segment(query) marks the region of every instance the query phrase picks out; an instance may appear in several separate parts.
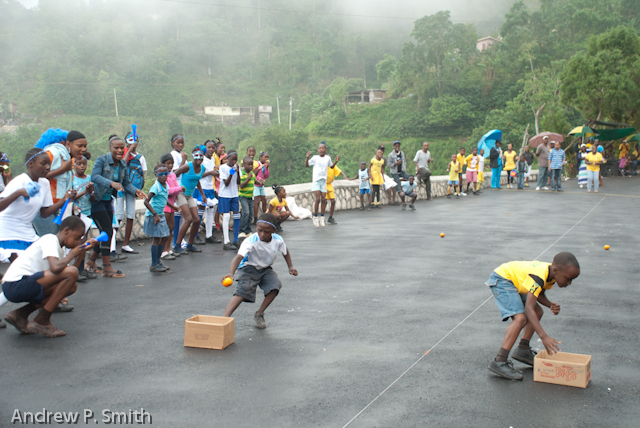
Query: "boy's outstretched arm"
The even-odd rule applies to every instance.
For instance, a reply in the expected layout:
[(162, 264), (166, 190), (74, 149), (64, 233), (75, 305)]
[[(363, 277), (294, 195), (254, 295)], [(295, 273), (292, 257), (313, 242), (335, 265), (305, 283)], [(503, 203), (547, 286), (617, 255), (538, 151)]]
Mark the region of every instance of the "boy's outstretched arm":
[(228, 277), (233, 278), (234, 275), (239, 265), (243, 258), (243, 256), (239, 254), (237, 254), (232, 260), (230, 265), (230, 269), (228, 275), (226, 275), (222, 278), (221, 282), (225, 280), (224, 279)]
[[(525, 305), (525, 315), (528, 321), (531, 325), (542, 341), (545, 348), (549, 355), (553, 355), (557, 352), (560, 352), (560, 348), (556, 345), (562, 343), (547, 335), (543, 328), (542, 328), (535, 310), (538, 299), (533, 293), (528, 293)], [(543, 304), (545, 298), (543, 298)]]
[(289, 250), (287, 250), (287, 254), (283, 256), (289, 268), (289, 273), (292, 275), (297, 276), (298, 274), (298, 272), (293, 266)]

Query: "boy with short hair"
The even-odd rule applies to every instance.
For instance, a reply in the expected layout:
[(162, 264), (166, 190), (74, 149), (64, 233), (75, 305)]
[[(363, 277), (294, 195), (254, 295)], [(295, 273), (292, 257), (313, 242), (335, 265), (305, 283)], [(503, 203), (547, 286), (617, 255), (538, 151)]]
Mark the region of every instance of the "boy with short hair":
[[(223, 215), (223, 235), (224, 241), (223, 250), (237, 250), (237, 245), (241, 219), (239, 201), (239, 185), (241, 181), (239, 171), (240, 167), (237, 163), (238, 155), (236, 151), (230, 151), (227, 156), (227, 163), (221, 165), (219, 170), (220, 186), (218, 194), (218, 212)], [(230, 242), (229, 235), (230, 212), (233, 212), (233, 234), (233, 242)]]
[[(85, 252), (97, 242), (92, 239), (88, 244), (79, 245), (85, 232), (85, 225), (79, 217), (69, 216), (62, 221), (57, 234), (45, 234), (20, 255), (11, 265), (3, 277), (0, 306), (8, 301), (15, 303), (29, 302), (25, 306), (7, 313), (5, 320), (16, 327), (21, 333), (29, 334), (38, 333), (50, 337), (65, 336), (65, 332), (55, 327), (50, 320), (51, 314), (62, 300), (77, 290), (78, 268), (85, 257)], [(40, 312), (32, 321), (28, 320), (29, 315), (40, 307)], [(70, 248), (69, 253), (65, 256), (63, 247)], [(77, 259), (72, 267), (68, 265), (73, 259)]]
[(459, 192), (462, 196), (466, 196), (467, 194), (462, 191), (463, 179), (463, 170), (465, 163), (466, 155), (465, 157), (466, 151), (465, 147), (461, 147), (460, 150), (459, 154), (457, 155), (456, 159), (459, 164), (458, 178), (459, 182)]
[(484, 153), (485, 153), (484, 149), (480, 149), (480, 150), (478, 154), (478, 162), (477, 185), (477, 189), (476, 194), (478, 194), (483, 193), (481, 189), (484, 181), (484, 174), (485, 162)]
[[(239, 199), (241, 207), (241, 212), (240, 231), (239, 238), (244, 238), (252, 233), (251, 230), (251, 221), (254, 215), (254, 205), (253, 196), (255, 179), (254, 168), (254, 162), (251, 156), (244, 157), (240, 178), (241, 181), (239, 189)], [(255, 156), (255, 148), (253, 152)]]
[(469, 192), (469, 186), (473, 183), (472, 191), (474, 195), (478, 194), (476, 189), (478, 178), (477, 180), (479, 159), (478, 153), (478, 149), (474, 147), (471, 155), (467, 156), (464, 161), (467, 165), (466, 174), (466, 178), (467, 184), (466, 191)]
[(449, 176), (447, 192), (447, 198), (451, 198), (451, 187), (453, 186), (456, 193), (456, 198), (459, 198), (459, 172), (461, 169), (461, 165), (457, 159), (457, 155), (454, 153), (451, 157), (451, 162), (449, 162), (446, 172), (449, 173)]
[(525, 182), (525, 177), (527, 173), (528, 168), (528, 164), (524, 155), (524, 154), (520, 156), (520, 159), (517, 165), (517, 189), (519, 190), (523, 190)]
[(551, 177), (552, 191), (562, 192), (561, 186), (562, 176), (562, 171), (563, 167), (566, 162), (566, 156), (564, 150), (562, 150), (560, 142), (554, 142), (554, 148), (549, 152), (548, 159), (549, 165), (549, 169)]
[(365, 210), (364, 199), (364, 195), (366, 194), (368, 198), (368, 203), (366, 206), (366, 210), (371, 211), (371, 202), (370, 186), (371, 176), (367, 167), (367, 163), (363, 160), (360, 164), (360, 168), (357, 175), (351, 180), (358, 180), (359, 186), (359, 190), (361, 205), (360, 210)]
[(502, 377), (512, 380), (522, 380), (522, 373), (514, 368), (512, 362), (508, 360), (508, 354), (523, 329), (522, 336), (518, 346), (512, 355), (513, 359), (532, 366), (535, 354), (530, 348), (529, 343), (534, 332), (538, 334), (547, 352), (551, 355), (560, 350), (555, 339), (547, 335), (539, 323), (544, 311), (538, 303), (551, 309), (554, 316), (560, 312), (560, 305), (549, 300), (545, 293), (556, 283), (562, 288), (567, 287), (580, 273), (580, 266), (574, 255), (568, 252), (562, 252), (555, 255), (552, 263), (536, 261), (514, 261), (502, 264), (491, 275), (486, 283), (493, 293), (503, 321), (511, 318), (512, 320), (505, 333), (501, 348), (496, 357), (489, 365), (489, 370)]
[(414, 205), (416, 198), (417, 200), (417, 195), (415, 191), (417, 184), (413, 175), (410, 175), (407, 181), (401, 182), (401, 189), (402, 189), (399, 193), (400, 198), (402, 201), (402, 210), (405, 210), (406, 204), (405, 197), (407, 196), (411, 198), (411, 201), (409, 206), (412, 211), (416, 209)]
[[(326, 209), (326, 200), (327, 186), (328, 168), (333, 166), (330, 157), (326, 155), (326, 147), (323, 141), (318, 147), (318, 154), (309, 159), (312, 153), (310, 150), (306, 155), (305, 164), (306, 167), (313, 165), (313, 180), (312, 190), (315, 196), (314, 212), (313, 217), (313, 225), (316, 227), (325, 227), (324, 213)], [(318, 218), (318, 211), (320, 207), (321, 215), (319, 220)]]
[(236, 270), (240, 269), (240, 275), (236, 281), (236, 291), (227, 306), (223, 316), (230, 317), (242, 302), (254, 303), (258, 285), (263, 290), (265, 297), (260, 307), (253, 317), (257, 328), (263, 329), (267, 327), (264, 318), (264, 312), (278, 294), (282, 284), (277, 274), (273, 271), (271, 266), (275, 262), (278, 252), (282, 253), (289, 269), (291, 275), (297, 276), (298, 272), (293, 266), (290, 254), (281, 236), (276, 234), (276, 220), (274, 214), (266, 213), (261, 215), (257, 223), (256, 232), (243, 241), (237, 254), (231, 262), (229, 274), (222, 278), (222, 283), (227, 278), (233, 279)]
[(338, 224), (333, 217), (336, 201), (335, 193), (333, 185), (333, 181), (341, 175), (348, 180), (346, 176), (343, 171), (338, 168), (337, 164), (340, 158), (339, 156), (336, 156), (335, 162), (332, 166), (328, 168), (327, 175), (327, 189), (326, 198), (329, 202), (330, 206), (330, 214), (327, 223), (334, 224)]

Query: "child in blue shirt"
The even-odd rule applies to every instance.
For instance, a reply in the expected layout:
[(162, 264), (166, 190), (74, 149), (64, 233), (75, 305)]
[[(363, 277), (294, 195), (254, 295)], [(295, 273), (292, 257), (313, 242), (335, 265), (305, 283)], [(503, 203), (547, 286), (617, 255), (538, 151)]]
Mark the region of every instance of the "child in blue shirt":
[(564, 150), (562, 150), (560, 142), (555, 142), (555, 146), (553, 150), (550, 151), (548, 157), (549, 165), (549, 169), (551, 176), (552, 191), (562, 192), (561, 185), (562, 170), (564, 165), (566, 162), (566, 156)]
[(417, 198), (417, 193), (414, 191), (417, 187), (417, 183), (415, 182), (415, 178), (412, 174), (408, 179), (408, 181), (401, 182), (402, 191), (399, 193), (402, 203), (402, 210), (405, 210), (406, 206), (405, 196), (411, 197), (410, 207), (412, 211), (416, 209), (414, 205), (415, 201)]
[(365, 209), (371, 211), (371, 202), (370, 185), (371, 177), (368, 170), (366, 162), (362, 161), (360, 164), (360, 168), (357, 175), (352, 180), (358, 180), (361, 205), (360, 210), (365, 210), (364, 199), (365, 193), (368, 197), (368, 204)]

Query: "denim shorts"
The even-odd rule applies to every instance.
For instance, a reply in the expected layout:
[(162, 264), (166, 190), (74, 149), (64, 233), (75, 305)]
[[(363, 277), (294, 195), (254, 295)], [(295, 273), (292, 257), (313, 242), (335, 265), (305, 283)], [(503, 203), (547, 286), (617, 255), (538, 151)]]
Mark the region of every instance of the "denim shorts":
[(489, 286), (495, 298), (496, 303), (501, 313), (502, 321), (505, 321), (509, 318), (517, 314), (525, 313), (524, 305), (525, 305), (527, 294), (520, 294), (512, 281), (505, 279), (493, 271), (485, 285)]
[(126, 193), (122, 196), (118, 196), (116, 199), (116, 216), (117, 220), (125, 220), (125, 213), (127, 219), (135, 219), (136, 200), (136, 196)]
[(242, 297), (245, 302), (254, 303), (258, 285), (263, 291), (265, 296), (270, 292), (274, 290), (279, 291), (281, 289), (282, 285), (277, 274), (272, 269), (270, 266), (263, 269), (259, 269), (251, 265), (245, 265), (243, 268), (239, 269), (240, 275), (236, 281), (236, 290), (234, 295)]
[(456, 187), (459, 183), (456, 179), (455, 181), (453, 180), (448, 180), (448, 185), (456, 185)]

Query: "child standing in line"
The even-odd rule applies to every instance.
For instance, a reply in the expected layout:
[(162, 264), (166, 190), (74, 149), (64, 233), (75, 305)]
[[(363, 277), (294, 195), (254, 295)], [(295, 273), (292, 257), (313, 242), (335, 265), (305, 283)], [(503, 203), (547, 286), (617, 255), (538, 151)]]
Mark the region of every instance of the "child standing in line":
[(558, 346), (559, 342), (547, 335), (539, 323), (544, 311), (539, 304), (550, 308), (554, 316), (560, 312), (560, 305), (549, 300), (545, 293), (557, 282), (559, 287), (566, 288), (580, 273), (580, 266), (573, 253), (563, 252), (555, 255), (552, 263), (536, 261), (514, 261), (502, 264), (491, 275), (486, 283), (490, 287), (501, 315), (502, 321), (513, 319), (506, 330), (500, 350), (489, 366), (489, 370), (502, 377), (512, 380), (522, 380), (522, 373), (514, 368), (512, 362), (508, 360), (509, 353), (522, 330), (523, 334), (518, 346), (511, 356), (516, 360), (532, 366), (535, 355), (529, 345), (533, 332), (537, 333), (548, 353), (552, 355), (560, 351)]
[[(200, 219), (195, 198), (192, 196), (196, 188), (201, 193), (203, 200), (207, 200), (200, 184), (200, 180), (205, 172), (202, 163), (205, 154), (197, 147), (192, 153), (193, 162), (186, 163), (176, 170), (176, 175), (181, 177), (181, 182), (185, 189), (184, 194), (185, 201), (182, 205), (178, 205), (184, 221), (180, 228), (173, 251), (175, 253), (188, 254), (193, 252), (198, 253), (202, 251), (193, 244), (200, 225)], [(182, 239), (186, 236), (186, 233), (191, 225), (189, 237), (186, 249), (181, 248)]]
[(477, 148), (473, 147), (472, 154), (465, 158), (465, 162), (467, 166), (466, 173), (466, 179), (467, 183), (466, 192), (469, 193), (469, 186), (473, 183), (472, 191), (474, 195), (478, 195), (476, 187), (478, 179), (477, 179), (479, 159), (478, 152)]
[(282, 222), (291, 217), (296, 219), (300, 218), (292, 214), (288, 207), (286, 199), (286, 192), (285, 188), (277, 185), (273, 185), (272, 187), (276, 196), (276, 197), (271, 200), (269, 205), (268, 212), (274, 216), (276, 220), (275, 224), (277, 232), (282, 232), (283, 230), (281, 226)]
[(214, 184), (214, 177), (218, 174), (217, 169), (216, 160), (214, 156), (216, 146), (214, 141), (209, 140), (205, 144), (205, 154), (202, 165), (205, 170), (200, 182), (206, 200), (202, 201), (205, 207), (204, 211), (205, 227), (205, 243), (221, 243), (221, 240), (213, 236), (214, 216), (217, 204), (217, 196)]
[(180, 208), (168, 201), (169, 193), (167, 182), (168, 175), (172, 172), (163, 164), (158, 164), (154, 169), (154, 173), (156, 177), (156, 181), (145, 198), (144, 204), (147, 209), (145, 213), (145, 219), (143, 229), (145, 235), (153, 239), (151, 250), (151, 257), (152, 261), (150, 269), (151, 272), (164, 272), (170, 269), (163, 265), (161, 259), (162, 251), (170, 235), (170, 231), (164, 213), (164, 208), (167, 206), (176, 211), (180, 211)]
[[(66, 297), (72, 295), (77, 290), (78, 269), (85, 256), (86, 251), (97, 243), (94, 239), (83, 245), (79, 245), (85, 233), (85, 225), (77, 216), (69, 216), (62, 221), (57, 234), (46, 234), (37, 240), (13, 262), (3, 277), (2, 290), (0, 294), (0, 306), (9, 301), (15, 303), (28, 302), (25, 306), (7, 313), (5, 320), (23, 334), (40, 334), (51, 338), (67, 335), (64, 331), (54, 326), (50, 320), (51, 314)], [(38, 315), (29, 322), (28, 316), (40, 307)], [(66, 257), (63, 247), (70, 249)], [(74, 258), (74, 266), (69, 265)]]
[[(318, 154), (309, 159), (312, 153), (310, 150), (306, 155), (305, 166), (308, 167), (313, 165), (313, 179), (312, 190), (315, 196), (314, 212), (313, 217), (313, 223), (315, 227), (325, 227), (324, 214), (326, 207), (326, 200), (328, 168), (332, 166), (331, 158), (326, 155), (326, 147), (323, 141), (318, 147)], [(321, 207), (321, 216), (318, 220), (318, 211)]]
[(330, 214), (327, 223), (334, 224), (338, 224), (333, 217), (334, 212), (336, 203), (335, 191), (332, 182), (341, 175), (348, 180), (346, 176), (343, 171), (338, 168), (337, 164), (340, 158), (337, 155), (333, 166), (329, 167), (327, 171), (327, 191), (326, 198), (329, 202), (330, 206)]
[(269, 176), (269, 169), (270, 161), (268, 152), (261, 152), (259, 156), (259, 161), (258, 168), (253, 170), (256, 176), (253, 195), (254, 201), (254, 224), (256, 224), (260, 206), (262, 206), (263, 213), (267, 211), (267, 207), (266, 196), (264, 187), (266, 180)]
[[(220, 185), (219, 170), (226, 156), (225, 150), (226, 148), (224, 144), (217, 137), (217, 142), (214, 154), (214, 158), (216, 163), (216, 172), (214, 175), (214, 188), (217, 194), (219, 194)], [(216, 207), (216, 212), (214, 216), (214, 222), (216, 230), (220, 230), (219, 210)]]
[(255, 179), (254, 168), (254, 162), (251, 156), (246, 156), (243, 160), (243, 166), (240, 177), (239, 199), (241, 207), (241, 217), (239, 238), (244, 238), (252, 233), (251, 230), (251, 223), (254, 216), (254, 203), (253, 199)]
[(451, 198), (451, 187), (453, 186), (456, 193), (456, 198), (459, 198), (459, 176), (460, 164), (457, 160), (457, 155), (453, 154), (451, 157), (451, 162), (449, 162), (446, 172), (448, 172), (449, 176), (447, 192), (447, 198)]
[(465, 163), (466, 155), (465, 157), (466, 151), (465, 147), (461, 147), (459, 153), (456, 158), (459, 165), (458, 177), (459, 185), (459, 191), (462, 196), (466, 196), (467, 194), (462, 191), (463, 179), (463, 170)]
[[(369, 176), (370, 178), (370, 182), (373, 187), (372, 206), (374, 208), (381, 208), (380, 186), (384, 184), (384, 178), (382, 173), (385, 162), (383, 158), (383, 150), (378, 149), (374, 158), (371, 159), (368, 169)], [(377, 200), (375, 204), (373, 204), (373, 200)]]
[(481, 189), (484, 181), (484, 174), (485, 162), (484, 153), (485, 153), (484, 149), (480, 149), (478, 159), (478, 170), (477, 181), (478, 179), (477, 186), (477, 194), (478, 194), (482, 193)]
[(525, 175), (526, 175), (528, 167), (528, 164), (524, 155), (522, 155), (517, 165), (517, 174), (518, 172), (517, 181), (517, 186), (518, 190), (523, 190), (524, 188)]
[[(237, 244), (238, 240), (241, 219), (239, 203), (239, 190), (240, 178), (239, 165), (236, 164), (238, 156), (237, 151), (230, 151), (227, 157), (228, 160), (226, 164), (221, 165), (219, 171), (221, 183), (220, 185), (218, 210), (223, 216), (223, 223), (222, 227), (224, 239), (223, 250), (238, 250)], [(229, 235), (230, 212), (233, 212), (234, 228), (233, 244), (230, 242)]]
[(80, 218), (85, 224), (86, 232), (88, 232), (93, 222), (90, 217), (91, 215), (91, 200), (95, 201), (93, 184), (85, 173), (87, 166), (87, 160), (83, 155), (75, 159), (75, 172), (71, 187), (76, 191), (76, 196), (73, 204), (80, 210)]
[[(184, 187), (179, 184), (176, 176), (172, 170), (174, 164), (173, 157), (170, 153), (166, 153), (161, 157), (160, 162), (167, 167), (169, 172), (166, 183), (168, 187), (168, 202), (176, 206), (183, 205), (186, 200), (183, 195)], [(174, 210), (167, 204), (164, 208), (165, 219), (167, 223), (170, 232), (169, 239), (166, 240), (163, 253), (161, 254), (161, 258), (165, 260), (175, 260), (176, 257), (180, 256), (180, 253), (172, 253), (172, 238), (174, 227)], [(183, 203), (181, 204), (176, 201), (180, 197)]]
[(416, 210), (414, 204), (418, 194), (414, 193), (417, 186), (414, 175), (410, 175), (407, 181), (401, 181), (401, 190), (399, 194), (402, 201), (402, 210), (405, 210), (406, 204), (405, 197), (411, 198), (410, 205), (411, 210)]
[(278, 294), (283, 284), (271, 267), (277, 256), (278, 252), (282, 253), (289, 269), (289, 273), (295, 277), (299, 274), (293, 266), (290, 254), (282, 237), (276, 234), (276, 220), (273, 214), (266, 213), (261, 215), (257, 223), (257, 231), (248, 238), (244, 240), (230, 266), (229, 274), (222, 278), (222, 282), (227, 278), (233, 278), (236, 270), (240, 269), (240, 274), (236, 282), (236, 289), (232, 298), (226, 308), (223, 316), (230, 317), (243, 301), (254, 303), (258, 285), (263, 290), (265, 297), (259, 309), (254, 315), (254, 319), (257, 328), (266, 329), (266, 323), (264, 319), (264, 312), (272, 302)]
[(364, 200), (364, 195), (366, 194), (368, 199), (368, 203), (366, 207), (366, 210), (371, 211), (371, 202), (370, 185), (371, 177), (365, 161), (360, 162), (360, 168), (357, 175), (352, 180), (358, 180), (359, 184), (359, 190), (361, 205), (360, 210), (365, 210)]

